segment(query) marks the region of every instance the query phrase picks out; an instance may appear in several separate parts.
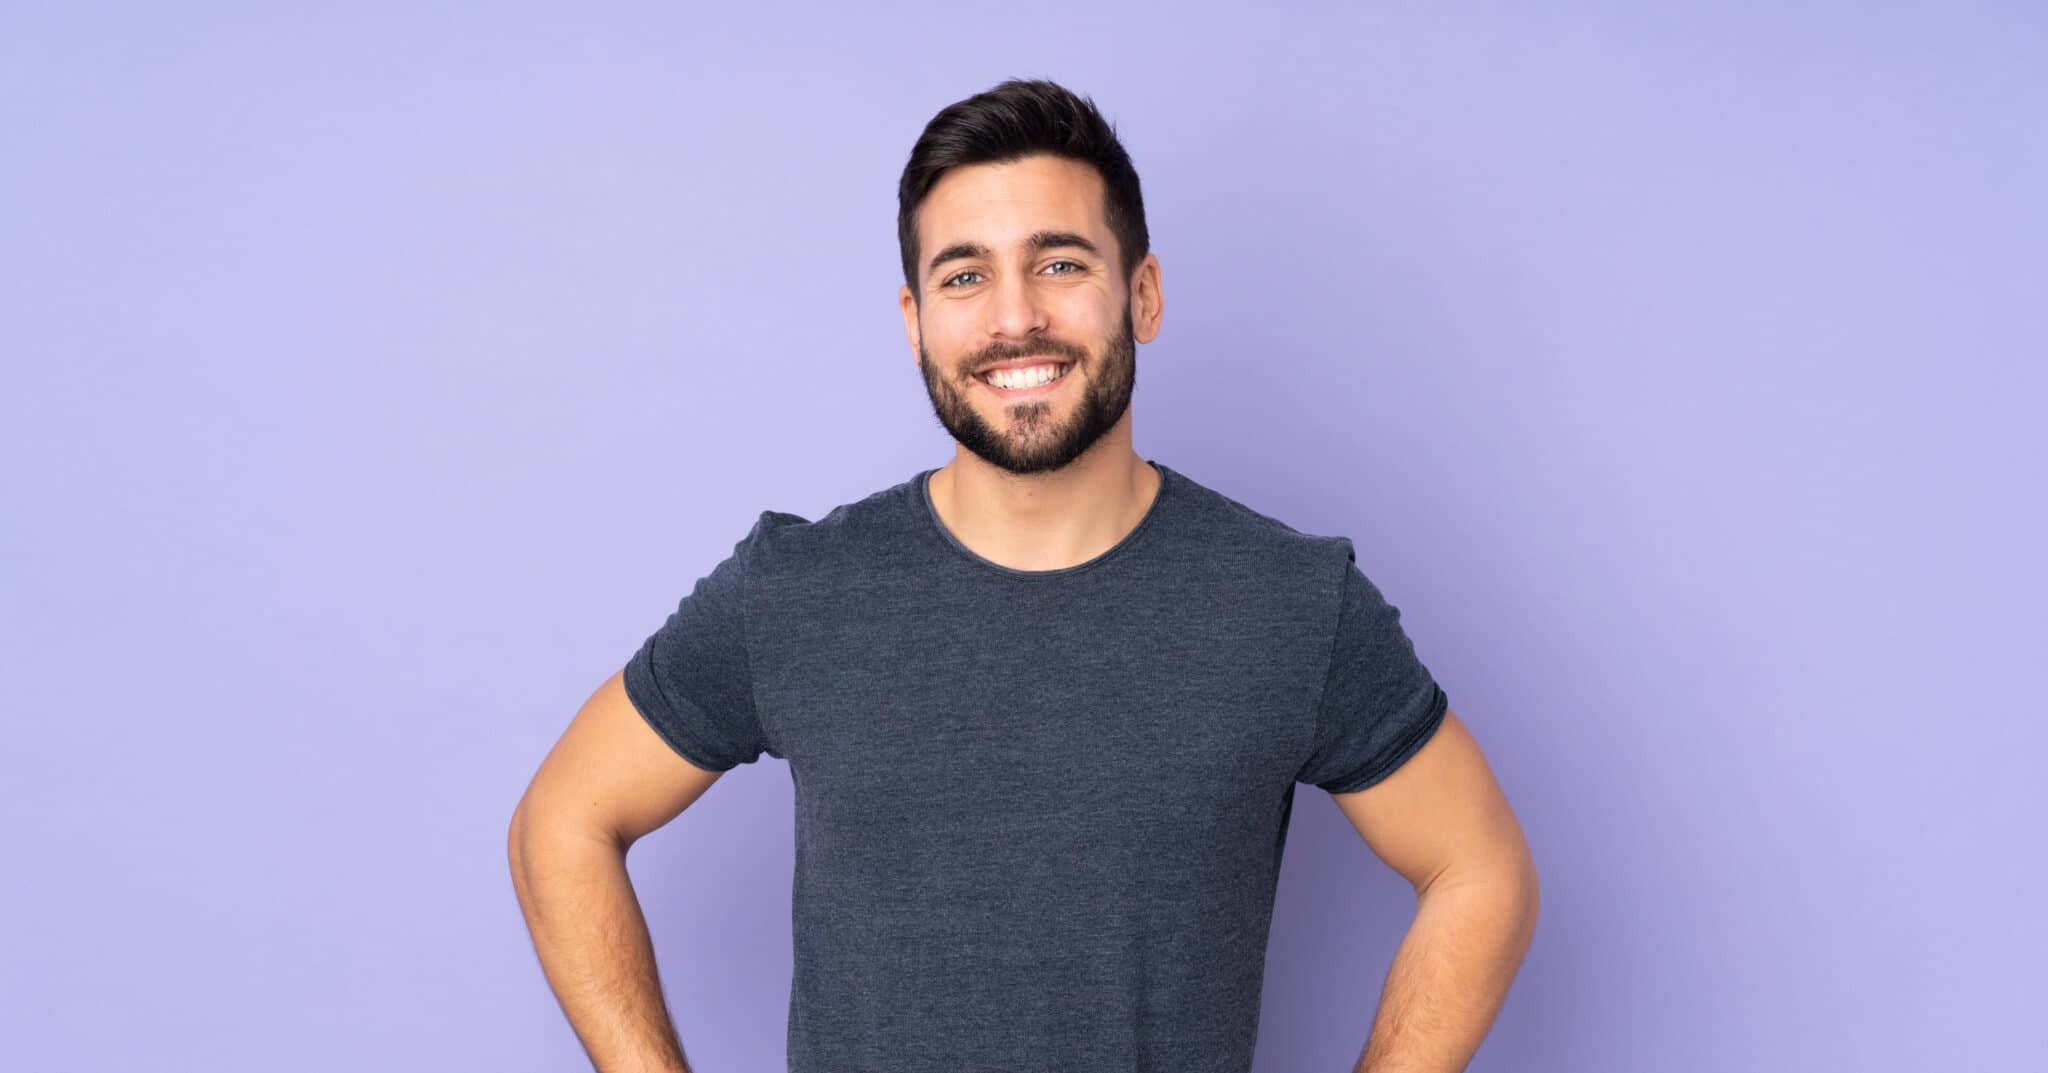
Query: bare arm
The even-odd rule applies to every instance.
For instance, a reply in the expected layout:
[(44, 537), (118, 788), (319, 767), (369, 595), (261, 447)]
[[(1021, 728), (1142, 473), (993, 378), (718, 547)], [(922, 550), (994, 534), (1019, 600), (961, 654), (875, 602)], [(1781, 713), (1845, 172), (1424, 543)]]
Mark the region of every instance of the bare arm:
[(1417, 892), (1417, 911), (1390, 967), (1369, 1038), (1354, 1073), (1462, 1073), (1497, 1015), (1532, 938), (1538, 907), (1538, 884), (1533, 862), (1519, 826), (1473, 737), (1450, 711), (1428, 743), (1384, 781), (1361, 791), (1332, 797), (1380, 859), (1408, 879)]
[(626, 856), (634, 841), (679, 815), (721, 776), (682, 759), (644, 721), (626, 696), (620, 674), (614, 673), (584, 704), (542, 763), (515, 810), (508, 833), (508, 851), (514, 888), (547, 981), (598, 1073), (691, 1073), (663, 999), (648, 930), (626, 868)]

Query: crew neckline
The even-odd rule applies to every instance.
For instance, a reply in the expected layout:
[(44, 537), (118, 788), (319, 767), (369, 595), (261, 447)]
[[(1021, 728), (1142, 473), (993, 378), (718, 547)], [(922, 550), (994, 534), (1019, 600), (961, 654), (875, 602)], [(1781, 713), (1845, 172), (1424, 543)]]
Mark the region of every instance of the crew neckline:
[(1043, 570), (1022, 570), (997, 563), (978, 554), (961, 542), (946, 526), (938, 515), (929, 493), (928, 482), (937, 467), (922, 470), (911, 482), (932, 530), (958, 554), (973, 564), (997, 574), (1022, 580), (1050, 580), (1071, 576), (1091, 569), (1121, 554), (1135, 543), (1154, 523), (1178, 478), (1170, 467), (1148, 458), (1147, 463), (1159, 473), (1160, 483), (1150, 504), (1138, 523), (1115, 544), (1092, 558), (1066, 567)]

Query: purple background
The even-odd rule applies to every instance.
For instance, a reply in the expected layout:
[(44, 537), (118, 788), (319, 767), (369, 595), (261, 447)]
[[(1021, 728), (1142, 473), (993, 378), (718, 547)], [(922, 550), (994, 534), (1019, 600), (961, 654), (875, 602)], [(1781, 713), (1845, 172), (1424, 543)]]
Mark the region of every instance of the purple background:
[[(0, 323), (4, 323), (6, 953), (0, 957), (0, 1066), (12, 1069), (568, 1070), (584, 1061), (534, 958), (507, 876), (504, 825), (533, 768), (578, 706), (767, 507), (813, 516), (948, 458), (900, 330), (893, 186), (913, 139), (936, 109), (1012, 75), (1052, 77), (1098, 100), (1139, 164), (1166, 295), (1162, 337), (1140, 350), (1137, 449), (1305, 531), (1349, 534), (1489, 756), (1531, 840), (1545, 883), (1539, 934), (1473, 1071), (1986, 1070), (2038, 1063), (2042, 984), (2042, 433), (2048, 18), (2038, 4), (1910, 4), (1335, 5), (1278, 13), (923, 5), (700, 12), (637, 4), (594, 10), (13, 5), (0, 15)], [(768, 757), (733, 774), (630, 858), (686, 1047), (704, 1073), (780, 1070), (788, 970), (789, 777)], [(1320, 792), (1301, 787), (1272, 939), (1258, 1065), (1262, 1073), (1349, 1068), (1413, 901)]]

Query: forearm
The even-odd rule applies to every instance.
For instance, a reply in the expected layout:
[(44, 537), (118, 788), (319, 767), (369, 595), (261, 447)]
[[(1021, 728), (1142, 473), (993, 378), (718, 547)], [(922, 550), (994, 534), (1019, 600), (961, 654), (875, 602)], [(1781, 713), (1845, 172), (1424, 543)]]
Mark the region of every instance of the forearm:
[(1419, 895), (1414, 918), (1390, 966), (1369, 1038), (1354, 1073), (1462, 1073), (1495, 1019), (1532, 938), (1537, 909), (1537, 891), (1533, 871), (1506, 871), (1462, 881), (1444, 879)]
[(507, 842), (515, 891), (548, 983), (598, 1073), (691, 1073), (663, 1000), (650, 935), (625, 865), (625, 847), (600, 837), (515, 819)]

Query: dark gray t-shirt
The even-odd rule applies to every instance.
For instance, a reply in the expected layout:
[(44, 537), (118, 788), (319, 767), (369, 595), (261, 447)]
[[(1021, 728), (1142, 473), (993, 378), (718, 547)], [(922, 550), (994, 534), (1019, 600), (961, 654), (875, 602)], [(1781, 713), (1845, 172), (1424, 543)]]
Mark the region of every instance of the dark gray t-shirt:
[(652, 727), (690, 763), (720, 771), (770, 755), (787, 761), (795, 792), (794, 960), (787, 1040), (791, 1073), (1246, 1073), (1251, 1069), (1270, 919), (1296, 782), (1340, 793), (1374, 785), (1411, 756), (1440, 725), (1447, 701), (1399, 625), (1399, 613), (1357, 567), (1349, 538), (1303, 534), (1154, 461), (1163, 481), (1143, 520), (1114, 548), (1069, 569), (1020, 572), (977, 556), (942, 526), (926, 495), (928, 471), (812, 520), (768, 510), (624, 667), (625, 690)]

